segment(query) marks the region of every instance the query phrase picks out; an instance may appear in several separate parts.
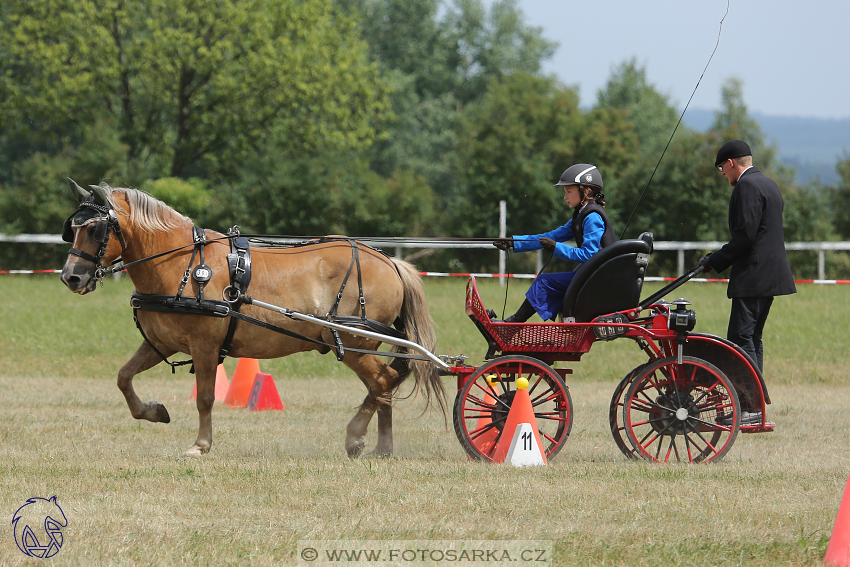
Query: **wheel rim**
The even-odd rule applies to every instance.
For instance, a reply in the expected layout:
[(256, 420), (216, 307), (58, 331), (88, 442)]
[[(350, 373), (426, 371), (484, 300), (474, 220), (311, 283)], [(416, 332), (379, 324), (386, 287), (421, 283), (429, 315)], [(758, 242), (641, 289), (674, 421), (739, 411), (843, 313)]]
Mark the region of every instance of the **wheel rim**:
[(572, 425), (572, 403), (567, 389), (560, 376), (547, 364), (529, 357), (514, 356), (497, 359), (479, 368), (467, 381), (458, 393), (455, 401), (454, 424), (457, 436), (468, 455), (474, 459), (492, 461), (495, 449), (502, 437), (504, 425), (516, 391), (515, 382), (521, 376), (529, 381), (528, 389), (547, 462), (558, 453), (568, 438)]
[(730, 380), (718, 368), (703, 360), (684, 356), (680, 365), (675, 358), (668, 358), (648, 364), (635, 376), (623, 399), (623, 422), (627, 437), (638, 456), (651, 461), (705, 463), (719, 460), (729, 451), (737, 435), (740, 423), (740, 407), (737, 394)]
[(609, 426), (616, 445), (621, 452), (627, 457), (634, 460), (639, 459), (634, 448), (627, 439), (625, 428), (623, 421), (623, 398), (626, 391), (634, 378), (644, 365), (635, 368), (626, 375), (619, 383), (612, 397), (609, 407)]

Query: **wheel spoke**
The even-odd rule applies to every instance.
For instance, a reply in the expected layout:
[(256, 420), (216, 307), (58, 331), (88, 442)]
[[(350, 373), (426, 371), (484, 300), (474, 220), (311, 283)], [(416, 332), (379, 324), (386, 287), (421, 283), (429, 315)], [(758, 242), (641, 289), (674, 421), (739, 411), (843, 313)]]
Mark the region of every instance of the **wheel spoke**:
[(489, 387), (489, 383), (485, 381), (488, 385), (487, 389), (484, 388), (476, 381), (474, 385), (483, 391), (491, 396), (495, 401), (499, 403), (507, 409), (509, 410), (510, 406), (503, 401), (492, 387)]
[(529, 395), (533, 394), (534, 391), (538, 385), (543, 379), (543, 373), (539, 374), (538, 373), (538, 377), (534, 384), (529, 387), (528, 391)]
[[(493, 460), (496, 448), (505, 434), (505, 424), (516, 393), (515, 383), (521, 376), (529, 380), (529, 392), (541, 439), (545, 439), (543, 449), (548, 460), (562, 448), (568, 437), (572, 426), (572, 401), (560, 375), (543, 362), (529, 357), (517, 355), (498, 358), (480, 367), (460, 389), (454, 405), (454, 425), (457, 436), (468, 455), (474, 459)], [(512, 436), (512, 431), (506, 434)]]
[(535, 400), (537, 401), (532, 401), (532, 407), (536, 407), (541, 404), (555, 400), (559, 398), (560, 394), (551, 390), (550, 393), (546, 398), (540, 399)]
[[(715, 416), (738, 416), (739, 404), (734, 387), (725, 374), (707, 361), (691, 357), (683, 357), (682, 364), (673, 358), (658, 360), (647, 364), (634, 374), (620, 405), (619, 400), (611, 402), (612, 430), (616, 440), (623, 437), (622, 430), (639, 456), (657, 462), (685, 461), (697, 463), (719, 460), (728, 452), (738, 433), (736, 418), (730, 426), (717, 423)], [(622, 404), (623, 427), (613, 419), (613, 415)]]
[(505, 418), (501, 418), (484, 425), (479, 428), (469, 432), (471, 439), (475, 439), (484, 434), (487, 433), (493, 429), (498, 427), (497, 424), (501, 423), (507, 419)]

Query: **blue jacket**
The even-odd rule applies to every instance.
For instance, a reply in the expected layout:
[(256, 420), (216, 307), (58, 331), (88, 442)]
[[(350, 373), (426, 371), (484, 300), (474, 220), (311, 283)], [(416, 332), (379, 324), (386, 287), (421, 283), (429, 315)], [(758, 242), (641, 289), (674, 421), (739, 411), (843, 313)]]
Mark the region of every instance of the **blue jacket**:
[(605, 222), (599, 214), (590, 213), (585, 218), (583, 224), (584, 242), (580, 248), (564, 244), (564, 242), (573, 239), (574, 235), (571, 227), (572, 219), (564, 225), (551, 231), (542, 234), (513, 236), (513, 251), (520, 252), (538, 250), (542, 248), (539, 242), (539, 238), (550, 238), (556, 242), (554, 256), (563, 259), (583, 264), (600, 250), (602, 237), (605, 231)]

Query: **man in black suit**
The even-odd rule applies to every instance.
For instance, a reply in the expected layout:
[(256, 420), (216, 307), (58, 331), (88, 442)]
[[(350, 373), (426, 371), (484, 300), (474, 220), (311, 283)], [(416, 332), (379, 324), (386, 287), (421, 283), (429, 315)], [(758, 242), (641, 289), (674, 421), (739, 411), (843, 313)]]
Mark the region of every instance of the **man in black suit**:
[(719, 250), (701, 259), (700, 264), (720, 272), (732, 266), (726, 295), (733, 300), (727, 335), (728, 339), (741, 347), (756, 363), (759, 370), (763, 371), (763, 353), (762, 334), (774, 296), (797, 293), (784, 246), (783, 217), (784, 202), (777, 184), (752, 165), (752, 153), (747, 143), (740, 139), (724, 143), (718, 152), (715, 165), (734, 188), (730, 199), (729, 216), (730, 241)]

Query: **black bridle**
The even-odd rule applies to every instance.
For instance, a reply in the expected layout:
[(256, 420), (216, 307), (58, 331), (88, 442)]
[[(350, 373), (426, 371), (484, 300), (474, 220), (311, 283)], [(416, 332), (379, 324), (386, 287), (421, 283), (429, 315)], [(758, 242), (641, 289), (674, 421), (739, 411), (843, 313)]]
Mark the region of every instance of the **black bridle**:
[[(64, 222), (62, 234), (63, 241), (74, 244), (74, 228), (81, 228), (95, 222), (92, 238), (101, 244), (96, 256), (74, 247), (70, 248), (68, 253), (82, 258), (95, 264), (96, 268), (95, 276), (96, 280), (102, 280), (105, 269), (102, 263), (102, 259), (106, 251), (111, 233), (115, 233), (122, 247), (122, 255), (126, 250), (126, 245), (117, 216), (112, 206), (108, 203), (101, 205), (91, 195), (80, 202), (79, 206)], [(120, 255), (112, 264), (118, 263), (121, 259)]]

